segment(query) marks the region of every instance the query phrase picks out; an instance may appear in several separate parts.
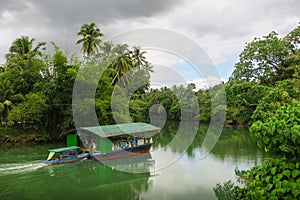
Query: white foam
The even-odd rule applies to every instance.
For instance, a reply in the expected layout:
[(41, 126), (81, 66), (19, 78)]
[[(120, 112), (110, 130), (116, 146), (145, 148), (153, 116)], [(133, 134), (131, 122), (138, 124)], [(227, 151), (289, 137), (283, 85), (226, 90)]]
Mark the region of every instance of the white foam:
[(28, 172), (36, 170), (43, 167), (44, 166), (46, 166), (47, 165), (42, 162), (44, 161), (33, 161), (35, 162), (17, 163), (12, 163), (0, 164), (0, 177), (1, 175), (14, 174)]

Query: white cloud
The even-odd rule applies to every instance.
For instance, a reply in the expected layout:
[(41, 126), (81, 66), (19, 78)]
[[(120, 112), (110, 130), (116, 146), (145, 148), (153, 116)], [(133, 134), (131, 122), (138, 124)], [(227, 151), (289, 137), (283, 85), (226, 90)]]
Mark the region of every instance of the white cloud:
[(205, 78), (200, 78), (192, 80), (193, 81), (188, 81), (188, 83), (194, 83), (196, 86), (196, 90), (203, 89), (207, 89), (223, 82), (225, 83), (229, 80), (218, 77), (209, 76)]
[[(79, 0), (75, 1), (65, 0), (67, 1), (47, 0), (41, 2), (29, 0), (25, 1), (4, 1), (1, 2), (0, 15), (0, 37), (1, 41), (0, 46), (0, 63), (4, 63), (4, 56), (7, 52), (13, 40), (22, 35), (28, 35), (35, 38), (38, 41), (55, 41), (64, 51), (67, 47), (69, 51), (79, 50), (79, 46), (74, 45), (77, 38), (76, 34), (83, 23), (95, 21), (108, 38), (113, 35), (121, 32), (139, 28), (160, 28), (172, 30), (183, 34), (195, 41), (201, 46), (216, 65), (223, 65), (237, 56), (242, 50), (245, 42), (251, 41), (254, 37), (259, 37), (267, 34), (273, 30), (277, 31), (283, 36), (298, 25), (300, 4), (298, 0), (265, 0), (267, 1), (253, 0), (244, 1), (236, 0), (213, 0), (191, 1), (187, 0), (177, 1), (130, 1), (130, 3), (122, 1), (95, 1), (91, 0), (87, 3)], [(227, 66), (228, 70), (232, 70), (232, 66)]]
[(158, 89), (165, 86), (170, 88), (174, 85), (183, 85), (187, 84), (187, 82), (182, 74), (179, 73), (181, 72), (177, 70), (165, 65), (154, 65), (154, 73), (151, 73), (151, 88), (158, 88)]

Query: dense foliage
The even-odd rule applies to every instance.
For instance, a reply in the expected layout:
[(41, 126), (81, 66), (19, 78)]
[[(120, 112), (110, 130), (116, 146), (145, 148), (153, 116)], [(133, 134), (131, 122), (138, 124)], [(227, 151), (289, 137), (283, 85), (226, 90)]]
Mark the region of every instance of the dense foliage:
[(256, 110), (257, 106), (261, 104), (260, 100), (261, 101), (270, 89), (269, 87), (264, 85), (252, 82), (242, 82), (234, 83), (230, 82), (230, 83), (226, 85), (227, 105), (228, 105), (227, 112), (227, 117), (228, 122), (234, 123), (238, 123), (247, 124), (252, 122), (251, 117), (254, 111)]
[(283, 159), (274, 159), (266, 160), (263, 165), (254, 167), (250, 170), (246, 172), (243, 172), (241, 176), (246, 183), (246, 188), (234, 187), (235, 198), (240, 199), (299, 199), (300, 195), (300, 162), (289, 162)]
[(235, 171), (240, 177), (239, 181), (244, 183), (245, 187), (241, 188), (237, 186), (231, 181), (226, 182), (222, 185), (218, 183), (214, 189), (215, 194), (218, 198), (223, 200), (240, 199), (250, 200), (255, 199), (275, 200), (282, 199), (299, 199), (300, 195), (300, 162), (288, 162), (284, 159), (268, 159), (260, 166), (253, 167), (251, 170), (245, 171)]
[[(251, 42), (247, 44), (242, 52), (228, 83), (223, 83), (207, 89), (197, 91), (194, 84), (183, 86), (163, 87), (159, 89), (150, 88), (150, 75), (153, 66), (146, 60), (145, 52), (139, 47), (130, 47), (125, 44), (114, 44), (110, 41), (104, 42), (100, 39), (103, 35), (94, 22), (87, 24), (83, 24), (77, 35), (82, 37), (76, 43), (82, 45), (81, 51), (84, 55), (83, 59), (79, 59), (76, 54), (71, 56), (64, 54), (56, 44), (52, 43), (54, 54), (45, 53), (46, 42), (38, 42), (35, 46), (35, 39), (27, 36), (22, 36), (13, 42), (6, 56), (6, 63), (0, 66), (0, 125), (7, 130), (12, 127), (40, 133), (36, 140), (46, 141), (50, 138), (56, 139), (60, 133), (74, 128), (74, 122), (72, 108), (72, 97), (75, 80), (81, 82), (83, 87), (93, 84), (97, 85), (94, 99), (84, 98), (77, 114), (81, 119), (85, 119), (92, 109), (96, 110), (97, 117), (101, 124), (112, 124), (116, 122), (145, 121), (149, 120), (149, 116), (155, 116), (156, 120), (166, 119), (171, 120), (199, 120), (203, 122), (209, 122), (211, 118), (226, 110), (226, 123), (251, 125), (250, 130), (253, 138), (257, 140), (258, 145), (268, 153), (286, 158), (265, 161), (262, 165), (245, 172), (238, 174), (245, 185), (244, 188), (235, 187), (230, 181), (221, 186), (219, 183), (214, 190), (219, 199), (225, 199), (294, 199), (299, 198), (300, 192), (299, 172), (300, 108), (300, 25), (281, 39), (275, 31), (261, 38), (256, 38)], [(125, 91), (127, 95), (120, 99), (121, 91)], [(85, 76), (78, 75), (79, 70), (84, 70)], [(226, 95), (227, 105), (221, 99)], [(114, 105), (112, 110), (112, 98), (114, 94)], [(195, 108), (199, 105), (200, 113)]]
[(278, 37), (278, 33), (273, 31), (268, 35), (261, 38), (256, 38), (251, 42), (247, 44), (243, 51), (240, 55), (240, 60), (236, 63), (234, 71), (230, 79), (234, 81), (258, 82), (270, 86), (277, 81), (298, 77), (299, 79), (299, 46), (300, 30), (300, 26), (298, 26), (286, 36), (282, 38)]
[[(74, 82), (80, 68), (85, 68), (86, 74), (95, 77), (95, 74), (99, 74), (99, 69), (88, 67), (92, 65), (105, 66), (107, 70), (101, 71), (102, 75), (100, 80), (96, 80), (97, 87), (95, 105), (97, 116), (102, 124), (110, 124), (114, 123), (111, 107), (111, 98), (114, 86), (119, 83), (127, 85), (130, 80), (121, 80), (122, 76), (130, 71), (147, 81), (146, 83), (136, 91), (135, 97), (131, 101), (133, 114), (133, 118), (145, 119), (140, 112), (147, 109), (147, 105), (141, 103), (139, 97), (144, 95), (150, 84), (149, 80), (152, 67), (150, 63), (145, 60), (145, 52), (138, 47), (129, 48), (127, 44), (114, 44), (110, 42), (102, 42), (100, 37), (104, 36), (94, 22), (90, 24), (84, 24), (78, 33), (82, 38), (77, 41), (77, 44), (82, 44), (82, 51), (86, 57), (82, 60), (79, 60), (76, 54), (69, 57), (63, 53), (55, 43), (51, 43), (54, 49), (54, 55), (44, 53), (46, 46), (46, 42), (39, 42), (35, 45), (35, 39), (24, 36), (16, 39), (12, 44), (6, 57), (6, 63), (1, 65), (0, 76), (0, 126), (21, 128), (26, 132), (31, 132), (44, 133), (54, 139), (62, 132), (74, 128), (72, 108), (72, 98)], [(86, 84), (94, 80), (87, 77), (79, 77)], [(90, 101), (88, 99), (82, 105), (89, 105)]]
[(256, 37), (252, 42), (247, 44), (244, 50), (240, 55), (240, 61), (235, 65), (235, 69), (227, 88), (228, 102), (228, 108), (230, 119), (250, 124), (250, 130), (251, 134), (259, 146), (271, 157), (281, 157), (281, 159), (270, 158), (264, 161), (261, 166), (256, 166), (249, 170), (241, 172), (237, 170), (236, 174), (245, 187), (234, 186), (233, 182), (229, 181), (222, 184), (217, 184), (214, 191), (218, 199), (300, 199), (300, 164), (299, 160), (300, 150), (300, 87), (299, 70), (300, 62), (299, 58), (300, 32), (300, 25), (284, 37), (279, 38), (277, 33), (273, 32), (261, 39)]
[(258, 146), (262, 148), (267, 152), (269, 151), (274, 154), (279, 155), (286, 156), (290, 158), (294, 158), (300, 155), (300, 101), (293, 101), (290, 105), (281, 107), (276, 110), (276, 114), (272, 117), (266, 118), (262, 121), (259, 120), (254, 122), (252, 126), (250, 127), (250, 131), (253, 137), (257, 138)]
[[(236, 68), (229, 82), (220, 87), (225, 86), (227, 101), (227, 109), (223, 102), (215, 101), (211, 104), (212, 99), (219, 99), (220, 95), (226, 95), (219, 92), (219, 85), (208, 89), (195, 91), (195, 85), (167, 87), (156, 89), (150, 88), (150, 75), (152, 67), (145, 57), (146, 52), (142, 51), (140, 47), (130, 47), (125, 44), (114, 44), (109, 41), (104, 42), (100, 39), (103, 34), (94, 22), (82, 26), (77, 34), (82, 37), (76, 43), (82, 45), (81, 50), (85, 57), (81, 61), (75, 54), (70, 57), (66, 55), (53, 43), (54, 55), (47, 54), (43, 51), (46, 47), (46, 42), (39, 42), (35, 45), (35, 39), (24, 36), (16, 39), (11, 46), (6, 57), (6, 63), (1, 66), (0, 75), (0, 101), (1, 125), (5, 126), (12, 125), (16, 126), (20, 124), (24, 128), (33, 127), (40, 132), (47, 132), (55, 138), (60, 132), (70, 129), (74, 126), (72, 112), (72, 97), (73, 87), (79, 68), (89, 65), (95, 65), (105, 68), (98, 83), (95, 102), (95, 107), (98, 119), (103, 124), (109, 124), (114, 123), (113, 115), (124, 121), (132, 119), (136, 121), (148, 121), (150, 111), (158, 117), (163, 113), (162, 107), (151, 107), (157, 103), (163, 106), (168, 120), (181, 120), (182, 108), (189, 113), (183, 117), (189, 120), (199, 120), (203, 122), (209, 122), (211, 117), (226, 109), (226, 115), (227, 123), (251, 125), (255, 121), (274, 116), (277, 108), (287, 105), (295, 99), (299, 99), (300, 90), (299, 69), (299, 27), (297, 27), (286, 36), (280, 39), (275, 32), (261, 39), (257, 38), (247, 44), (240, 56), (240, 61), (236, 64)], [(111, 98), (114, 88), (127, 86), (133, 78), (133, 74), (127, 76), (128, 72), (133, 72), (135, 76), (144, 77), (147, 83), (132, 93), (129, 101), (123, 101), (118, 105), (122, 111), (128, 105), (131, 116), (125, 115), (126, 111), (112, 112), (111, 107)], [(21, 108), (28, 94), (34, 94), (43, 98), (45, 106), (38, 105), (35, 109), (40, 108), (39, 112), (30, 112), (30, 108), (24, 109), (23, 116), (17, 116)], [(91, 77), (100, 71), (87, 69), (87, 73), (91, 73)], [(198, 102), (200, 113), (195, 112), (194, 107)], [(211, 113), (213, 107), (215, 113)]]

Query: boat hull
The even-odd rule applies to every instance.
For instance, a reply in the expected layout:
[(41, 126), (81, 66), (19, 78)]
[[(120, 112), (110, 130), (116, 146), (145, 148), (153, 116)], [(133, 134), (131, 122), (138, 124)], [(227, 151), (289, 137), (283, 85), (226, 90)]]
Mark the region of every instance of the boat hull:
[(71, 163), (87, 159), (89, 158), (89, 154), (87, 153), (83, 153), (75, 156), (69, 156), (60, 160), (45, 160), (44, 163), (48, 165), (53, 165), (60, 164)]
[(110, 153), (103, 154), (99, 153), (96, 153), (90, 154), (90, 158), (94, 160), (100, 161), (104, 160), (108, 160), (113, 159), (120, 158), (128, 156), (132, 156), (137, 155), (143, 153), (148, 153), (152, 145), (150, 142), (150, 144), (146, 144), (133, 147), (127, 148), (120, 150), (114, 151)]

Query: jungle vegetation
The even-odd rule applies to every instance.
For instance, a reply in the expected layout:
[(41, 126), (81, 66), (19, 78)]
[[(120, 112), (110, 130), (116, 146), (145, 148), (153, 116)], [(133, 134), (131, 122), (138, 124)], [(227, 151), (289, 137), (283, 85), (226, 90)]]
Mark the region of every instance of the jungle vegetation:
[[(211, 98), (218, 98), (220, 86), (225, 87), (227, 103), (226, 112), (226, 124), (241, 124), (249, 127), (252, 137), (257, 141), (257, 145), (269, 154), (277, 156), (277, 159), (268, 159), (261, 165), (244, 172), (236, 171), (244, 185), (243, 189), (229, 181), (223, 185), (219, 184), (214, 188), (217, 198), (224, 199), (297, 199), (300, 194), (300, 173), (299, 169), (300, 139), (300, 26), (296, 27), (285, 36), (281, 37), (274, 31), (267, 35), (260, 38), (255, 38), (250, 42), (246, 43), (233, 72), (228, 82), (205, 89), (196, 90), (195, 85), (175, 85), (171, 88), (165, 87), (158, 89), (150, 88), (150, 76), (153, 71), (153, 66), (146, 59), (146, 52), (139, 47), (131, 47), (126, 44), (114, 44), (110, 41), (101, 41), (104, 35), (94, 22), (87, 24), (83, 24), (78, 33), (79, 38), (76, 44), (81, 46), (82, 58), (79, 54), (67, 55), (52, 41), (50, 45), (26, 36), (21, 36), (12, 43), (5, 57), (5, 63), (0, 66), (0, 143), (15, 142), (9, 135), (17, 136), (21, 135), (24, 140), (47, 141), (57, 139), (60, 133), (74, 128), (72, 105), (73, 86), (79, 70), (85, 67), (90, 76), (101, 72), (101, 77), (97, 82), (94, 105), (98, 119), (102, 125), (115, 123), (115, 118), (122, 121), (130, 120), (125, 112), (116, 112), (111, 109), (111, 99), (115, 88), (128, 88), (136, 76), (140, 77), (145, 84), (132, 91), (128, 91), (131, 95), (128, 102), (121, 101), (116, 104), (122, 109), (126, 103), (129, 104), (130, 117), (135, 121), (149, 121), (149, 112), (161, 113), (165, 111), (168, 120), (181, 120), (181, 105), (185, 105), (189, 114), (185, 116), (189, 120), (199, 120), (203, 122), (209, 122), (211, 118), (219, 113), (211, 111)], [(200, 114), (195, 112), (192, 105), (198, 103), (200, 110)], [(158, 106), (154, 111), (150, 106), (158, 104), (163, 106), (164, 110)], [(82, 106), (82, 118), (88, 109)], [(99, 67), (88, 71), (87, 66), (96, 66)], [(89, 99), (82, 105), (91, 105)], [(198, 99), (188, 98), (195, 95)], [(87, 80), (78, 78), (88, 84)], [(222, 104), (221, 109), (226, 108)]]
[(240, 171), (236, 168), (236, 174), (239, 182), (243, 183), (243, 187), (236, 186), (231, 180), (222, 184), (217, 184), (214, 188), (214, 192), (219, 199), (299, 199), (300, 195), (300, 101), (300, 81), (299, 77), (300, 67), (300, 53), (299, 49), (300, 35), (300, 25), (284, 37), (280, 38), (276, 32), (272, 32), (268, 35), (261, 38), (256, 38), (251, 42), (246, 44), (238, 62), (227, 86), (228, 90), (226, 94), (230, 96), (232, 92), (237, 96), (234, 98), (227, 98), (229, 106), (227, 116), (234, 120), (247, 123), (252, 137), (257, 141), (257, 145), (265, 151), (270, 157), (264, 160), (263, 164), (246, 171)]

